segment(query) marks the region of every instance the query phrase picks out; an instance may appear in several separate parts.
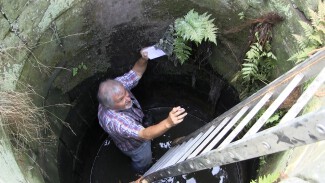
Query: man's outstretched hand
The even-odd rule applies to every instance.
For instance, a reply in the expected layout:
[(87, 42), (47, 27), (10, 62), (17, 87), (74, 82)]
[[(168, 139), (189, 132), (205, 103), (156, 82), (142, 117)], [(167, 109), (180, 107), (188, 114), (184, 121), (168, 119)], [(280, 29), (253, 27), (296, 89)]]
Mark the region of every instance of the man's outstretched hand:
[(187, 114), (184, 108), (182, 108), (179, 106), (177, 107), (175, 107), (171, 110), (167, 119), (168, 121), (168, 125), (169, 125), (171, 126), (167, 126), (170, 128), (182, 122)]
[(182, 122), (187, 114), (185, 111), (185, 109), (178, 106), (179, 107), (174, 107), (169, 113), (168, 117), (157, 124), (150, 126), (139, 131), (139, 137), (140, 137), (147, 140), (151, 140), (163, 134), (171, 128), (176, 125)]
[(141, 56), (140, 60), (139, 58), (138, 60), (133, 67), (132, 70), (136, 72), (137, 75), (141, 78), (147, 67), (148, 59), (148, 53), (142, 50), (144, 50), (143, 48), (140, 52)]
[(143, 48), (140, 52), (142, 59), (146, 60), (146, 62), (149, 58), (148, 57), (148, 52), (144, 51), (145, 48)]

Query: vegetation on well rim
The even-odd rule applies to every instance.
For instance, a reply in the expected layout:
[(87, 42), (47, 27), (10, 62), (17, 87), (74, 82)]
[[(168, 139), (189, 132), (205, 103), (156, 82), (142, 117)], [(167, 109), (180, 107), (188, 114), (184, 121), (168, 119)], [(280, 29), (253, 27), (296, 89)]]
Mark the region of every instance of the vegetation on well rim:
[(278, 182), (280, 175), (280, 173), (276, 172), (274, 173), (258, 177), (258, 179), (256, 180), (251, 180), (250, 183), (274, 183)]
[(240, 96), (241, 99), (245, 98), (255, 92), (262, 87), (270, 82), (270, 78), (272, 75), (272, 71), (275, 67), (276, 63), (276, 56), (272, 52), (271, 46), (270, 42), (272, 41), (272, 27), (277, 23), (283, 20), (283, 18), (277, 14), (273, 12), (271, 12), (257, 19), (252, 19), (237, 28), (230, 31), (235, 32), (245, 27), (252, 25), (250, 31), (252, 35), (250, 36), (249, 43), (250, 47), (248, 51), (246, 52), (244, 61), (242, 65), (242, 69), (239, 71), (237, 73), (231, 81), (239, 84)]
[(44, 177), (49, 177), (47, 174), (39, 164), (37, 158), (34, 154), (40, 153), (44, 154), (48, 149), (56, 144), (56, 137), (54, 133), (51, 128), (50, 121), (49, 121), (44, 107), (39, 107), (34, 104), (31, 96), (36, 94), (33, 90), (26, 87), (25, 91), (0, 91), (0, 120), (3, 127), (6, 132), (11, 143), (15, 154), (18, 159), (25, 157), (27, 157), (32, 163), (29, 168), (32, 169), (38, 167)]
[(318, 50), (318, 48), (324, 47), (325, 33), (325, 3), (320, 0), (319, 0), (318, 5), (318, 12), (313, 11), (312, 9), (308, 8), (309, 13), (311, 17), (311, 24), (309, 24), (303, 21), (299, 21), (300, 25), (301, 25), (304, 31), (304, 35), (300, 35), (294, 34), (293, 35), (297, 42), (299, 46), (299, 51), (293, 55), (287, 60), (292, 61), (293, 61), (297, 64), (303, 61), (309, 56), (313, 54), (314, 52)]
[(191, 45), (192, 41), (197, 46), (203, 42), (201, 41), (208, 41), (217, 44), (216, 39), (216, 35), (217, 29), (213, 23), (214, 19), (210, 19), (210, 15), (206, 13), (200, 15), (195, 11), (191, 9), (184, 17), (176, 19), (173, 25), (170, 25), (168, 30), (166, 32), (163, 37), (156, 46), (164, 51), (169, 57), (174, 57), (182, 64), (189, 59), (192, 50)]
[(30, 150), (34, 150), (38, 148), (49, 144), (53, 145), (54, 141), (56, 138), (52, 130), (51, 131), (50, 123), (47, 118), (45, 111), (43, 107), (37, 107), (33, 102), (31, 97), (32, 91), (27, 92), (9, 91), (0, 91), (1, 98), (0, 99), (0, 117), (4, 127), (9, 134), (10, 141), (11, 141), (16, 152), (26, 152)]

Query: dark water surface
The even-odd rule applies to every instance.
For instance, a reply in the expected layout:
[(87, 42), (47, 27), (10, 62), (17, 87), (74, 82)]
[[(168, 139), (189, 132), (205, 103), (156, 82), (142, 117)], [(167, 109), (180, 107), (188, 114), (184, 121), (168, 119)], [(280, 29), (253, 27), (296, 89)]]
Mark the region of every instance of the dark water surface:
[[(121, 183), (134, 181), (139, 177), (132, 171), (129, 158), (120, 152), (113, 142), (108, 138), (103, 141), (92, 164), (90, 175), (90, 183)], [(180, 176), (168, 178), (157, 182), (201, 183), (239, 183), (243, 182), (241, 175), (242, 175), (242, 169), (239, 163), (235, 164), (232, 164), (220, 167), (215, 167), (211, 169), (203, 170), (198, 172)], [(189, 134), (204, 125), (206, 122), (195, 116), (195, 114), (188, 114), (183, 122), (160, 137), (153, 140), (152, 142), (153, 162), (155, 162), (170, 148), (172, 140)], [(169, 107), (159, 107), (155, 108), (147, 109), (153, 116), (156, 123), (166, 118), (171, 108)]]

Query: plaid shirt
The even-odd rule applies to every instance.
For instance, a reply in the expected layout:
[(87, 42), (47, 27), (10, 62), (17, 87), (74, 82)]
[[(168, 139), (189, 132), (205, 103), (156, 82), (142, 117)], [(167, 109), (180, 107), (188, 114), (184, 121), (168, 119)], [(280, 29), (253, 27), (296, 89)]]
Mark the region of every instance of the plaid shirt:
[(123, 110), (116, 111), (118, 110), (111, 110), (100, 104), (99, 103), (98, 112), (99, 123), (104, 130), (108, 133), (118, 148), (123, 151), (131, 151), (138, 148), (145, 140), (141, 139), (138, 134), (139, 131), (144, 128), (142, 125), (142, 120), (144, 115), (142, 111), (139, 103), (130, 91), (134, 87), (137, 85), (140, 78), (133, 70), (131, 70), (122, 76), (115, 78), (115, 80), (120, 81), (129, 93), (134, 106), (129, 109)]

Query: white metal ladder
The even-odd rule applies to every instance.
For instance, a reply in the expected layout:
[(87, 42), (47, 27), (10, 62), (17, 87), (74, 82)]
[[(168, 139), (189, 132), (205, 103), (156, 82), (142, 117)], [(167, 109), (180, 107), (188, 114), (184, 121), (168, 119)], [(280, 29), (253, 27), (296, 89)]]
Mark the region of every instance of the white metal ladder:
[[(304, 62), (298, 65), (254, 94), (201, 128), (186, 137), (175, 146), (171, 148), (144, 174), (142, 182), (151, 182), (165, 178), (180, 175), (231, 163), (237, 162), (281, 151), (286, 150), (290, 148), (320, 141), (325, 139), (325, 108), (316, 112), (297, 117), (303, 108), (325, 81), (325, 51), (321, 51), (312, 56)], [(268, 120), (296, 87), (313, 78), (311, 83), (280, 121), (277, 126), (261, 131), (259, 131)], [(246, 133), (243, 137), (238, 136), (249, 123), (263, 107), (267, 109), (262, 115)]]

